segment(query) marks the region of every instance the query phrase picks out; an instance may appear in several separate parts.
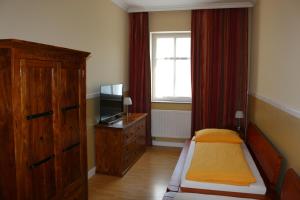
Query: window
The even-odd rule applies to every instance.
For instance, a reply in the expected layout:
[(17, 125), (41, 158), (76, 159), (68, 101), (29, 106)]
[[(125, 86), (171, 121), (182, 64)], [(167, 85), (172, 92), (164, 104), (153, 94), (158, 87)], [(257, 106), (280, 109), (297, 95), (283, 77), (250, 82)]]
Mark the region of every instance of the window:
[(184, 32), (178, 32), (174, 33), (151, 33), (151, 45), (152, 49), (151, 53), (152, 69), (152, 101), (159, 101), (182, 102), (191, 102), (191, 61), (190, 57), (191, 53), (191, 44), (190, 33)]

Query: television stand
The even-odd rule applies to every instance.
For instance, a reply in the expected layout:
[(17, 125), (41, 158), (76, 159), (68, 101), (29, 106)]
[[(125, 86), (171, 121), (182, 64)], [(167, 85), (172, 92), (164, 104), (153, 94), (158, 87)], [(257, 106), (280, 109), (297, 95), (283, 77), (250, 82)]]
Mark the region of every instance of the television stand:
[(101, 122), (98, 124), (111, 125), (121, 120), (122, 120), (122, 115), (119, 115), (112, 117), (108, 120)]
[(123, 116), (116, 122), (112, 124), (99, 124), (95, 126), (96, 134), (95, 138), (96, 148), (96, 172), (98, 173), (117, 176), (123, 176), (130, 168), (141, 156), (145, 152), (146, 146), (146, 118), (147, 114), (143, 113), (132, 113), (128, 116)]
[(119, 117), (119, 118), (114, 119), (108, 122), (107, 121), (107, 125), (111, 125), (123, 119), (121, 118), (123, 117)]

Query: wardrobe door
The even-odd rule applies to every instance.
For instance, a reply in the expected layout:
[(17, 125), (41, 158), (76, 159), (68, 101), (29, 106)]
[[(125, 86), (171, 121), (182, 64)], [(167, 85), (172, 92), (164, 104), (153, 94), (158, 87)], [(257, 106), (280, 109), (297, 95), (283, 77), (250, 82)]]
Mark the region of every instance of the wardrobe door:
[(21, 76), (21, 102), (23, 146), (18, 148), (20, 148), (22, 156), (21, 158), (24, 168), (19, 172), (24, 174), (18, 174), (23, 189), (21, 198), (26, 199), (43, 200), (55, 198), (57, 190), (56, 186), (57, 180), (56, 181), (55, 153), (54, 140), (55, 142), (56, 117), (57, 113), (55, 109), (57, 104), (56, 99), (57, 94), (55, 93), (57, 80), (55, 79), (57, 71), (57, 63), (45, 61), (33, 60), (20, 60)]
[(60, 71), (60, 82), (61, 96), (60, 105), (61, 115), (60, 119), (61, 125), (61, 132), (60, 130), (62, 147), (61, 149), (62, 153), (62, 182), (65, 192), (65, 198), (74, 191), (82, 187), (83, 181), (83, 172), (81, 158), (81, 143), (80, 136), (81, 138), (80, 125), (80, 81), (81, 71), (79, 64), (69, 63), (65, 63), (62, 67)]

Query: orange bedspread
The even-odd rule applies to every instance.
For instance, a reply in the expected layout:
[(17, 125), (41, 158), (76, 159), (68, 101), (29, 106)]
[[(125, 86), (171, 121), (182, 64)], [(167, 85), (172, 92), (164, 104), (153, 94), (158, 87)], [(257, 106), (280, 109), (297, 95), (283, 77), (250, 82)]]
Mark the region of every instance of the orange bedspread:
[(192, 160), (188, 171), (186, 177), (189, 180), (201, 182), (207, 182), (227, 184), (245, 186), (257, 182), (251, 171), (250, 167), (245, 159), (243, 151), (240, 144), (224, 143), (205, 143), (197, 142), (195, 148)]

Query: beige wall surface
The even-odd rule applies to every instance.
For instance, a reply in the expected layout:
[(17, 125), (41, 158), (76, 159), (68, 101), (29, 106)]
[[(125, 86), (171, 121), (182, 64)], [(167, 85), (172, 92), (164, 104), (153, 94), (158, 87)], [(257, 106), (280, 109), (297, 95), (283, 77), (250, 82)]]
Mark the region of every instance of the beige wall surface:
[(128, 22), (129, 24), (128, 14), (108, 0), (91, 0), (87, 1), (77, 0), (28, 0), (24, 1), (16, 0), (0, 0), (0, 39), (11, 38), (20, 39), (49, 44), (91, 52), (91, 56), (87, 59), (87, 94), (98, 93), (98, 87), (99, 83), (121, 83), (128, 84)]
[(253, 38), (252, 61), (253, 65), (251, 71), (251, 79), (250, 84), (252, 93), (268, 98), (277, 103), (300, 112), (300, 94), (299, 90), (300, 80), (300, 53), (300, 25), (299, 21), (300, 17), (300, 0), (259, 0), (253, 11)]
[(93, 169), (91, 168), (95, 167), (95, 131), (94, 127), (97, 122), (99, 117), (100, 101), (99, 97), (91, 99), (89, 99), (87, 101), (87, 125), (87, 142), (88, 162), (88, 169)]
[(300, 175), (300, 150), (299, 146), (300, 138), (300, 119), (293, 116), (263, 101), (252, 96), (250, 96), (249, 103), (250, 107), (249, 112), (250, 116), (250, 120), (256, 124), (284, 157), (286, 162), (285, 168), (290, 167), (294, 168)]
[(249, 110), (250, 118), (266, 135), (274, 145), (282, 154), (286, 160), (288, 167), (293, 167), (300, 175), (300, 150), (299, 146), (300, 136), (300, 118), (298, 117), (300, 112), (300, 94), (299, 90), (300, 82), (300, 53), (300, 41), (299, 37), (300, 33), (300, 25), (299, 21), (300, 17), (300, 0), (260, 0), (252, 11), (253, 18), (252, 23), (252, 52), (250, 80), (250, 93), (254, 95), (249, 98)]
[[(149, 13), (149, 28), (150, 32), (157, 32), (178, 31), (191, 31), (191, 11), (167, 11), (165, 12), (153, 12)], [(152, 103), (152, 109), (171, 110), (191, 110), (191, 104), (187, 103), (188, 104), (182, 103), (177, 104), (175, 103)]]
[(190, 31), (191, 29), (191, 11), (167, 11), (165, 12), (151, 12), (149, 15), (149, 28), (150, 32), (165, 31)]

